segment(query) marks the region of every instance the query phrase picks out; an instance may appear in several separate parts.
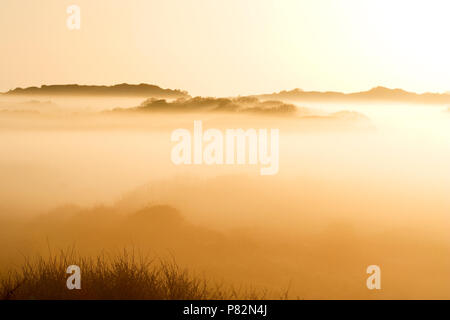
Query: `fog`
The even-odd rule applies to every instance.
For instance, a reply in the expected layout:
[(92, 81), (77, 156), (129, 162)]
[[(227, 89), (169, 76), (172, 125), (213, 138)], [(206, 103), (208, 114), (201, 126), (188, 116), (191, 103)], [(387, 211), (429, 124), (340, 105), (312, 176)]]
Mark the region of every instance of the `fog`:
[[(76, 98), (64, 97), (49, 100), (39, 97), (31, 101), (26, 98), (0, 98), (0, 174), (1, 244), (0, 256), (1, 270), (17, 264), (24, 254), (32, 254), (72, 245), (89, 254), (131, 246), (159, 255), (173, 255), (180, 263), (214, 280), (267, 289), (276, 294), (289, 289), (289, 298), (385, 298), (450, 298), (450, 215), (450, 168), (450, 113), (447, 106), (368, 103), (342, 105), (327, 103), (295, 103), (296, 111), (287, 115), (238, 112), (160, 110), (145, 112), (128, 108), (139, 106), (143, 99)], [(172, 147), (171, 132), (179, 127), (193, 131), (193, 120), (202, 120), (205, 129), (263, 128), (280, 130), (279, 173), (272, 176), (260, 176), (260, 165), (174, 165), (170, 157)], [(381, 266), (383, 291), (370, 291), (365, 287), (366, 267), (373, 264)]]

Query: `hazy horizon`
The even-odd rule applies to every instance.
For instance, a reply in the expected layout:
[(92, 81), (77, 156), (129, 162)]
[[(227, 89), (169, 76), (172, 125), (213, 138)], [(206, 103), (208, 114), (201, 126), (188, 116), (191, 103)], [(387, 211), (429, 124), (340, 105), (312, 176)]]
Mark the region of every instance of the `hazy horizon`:
[[(297, 90), (305, 92), (330, 93), (340, 93), (348, 95), (349, 94), (369, 92), (376, 89), (381, 88), (393, 91), (396, 90), (400, 90), (408, 93), (412, 93), (420, 95), (423, 94), (450, 94), (450, 90), (444, 91), (425, 91), (419, 92), (406, 90), (400, 87), (390, 87), (380, 84), (363, 89), (359, 91), (336, 91), (324, 89), (323, 90), (313, 89), (305, 90), (300, 87), (285, 88), (277, 91), (259, 92), (260, 93), (248, 94), (240, 93), (233, 95), (216, 96), (219, 97), (246, 96), (256, 96), (267, 95), (284, 92), (289, 92)], [(13, 92), (18, 89), (41, 89), (47, 87), (63, 87), (68, 86), (91, 87), (104, 87), (113, 88), (121, 85), (134, 86), (146, 85), (147, 86), (155, 86), (164, 90), (177, 90), (188, 93), (190, 92), (182, 88), (168, 87), (163, 87), (155, 83), (148, 83), (142, 82), (130, 83), (118, 81), (110, 84), (98, 83), (44, 83), (36, 85), (32, 85), (23, 87), (12, 87), (1, 92), (0, 94), (14, 93)], [(200, 94), (198, 96), (209, 96)]]
[(307, 90), (355, 92), (380, 85), (417, 92), (445, 92), (450, 90), (449, 69), (447, 58), (450, 54), (450, 46), (442, 35), (450, 26), (446, 14), (450, 5), (444, 1), (396, 3), (389, 1), (364, 2), (351, 0), (337, 2), (328, 0), (312, 1), (285, 1), (282, 5), (272, 0), (242, 2), (235, 0), (219, 3), (200, 1), (193, 6), (183, 0), (159, 1), (132, 0), (128, 2), (104, 0), (94, 1), (80, 0), (76, 3), (81, 8), (82, 24), (80, 30), (66, 30), (66, 7), (74, 3), (69, 1), (49, 0), (37, 2), (26, 0), (4, 0), (0, 14), (0, 34), (7, 45), (0, 54), (0, 69), (4, 71), (0, 83), (0, 91), (49, 83), (82, 83), (111, 85), (119, 81), (134, 83), (155, 83), (164, 87), (185, 89), (193, 95), (228, 96), (256, 94), (279, 91), (298, 87)]

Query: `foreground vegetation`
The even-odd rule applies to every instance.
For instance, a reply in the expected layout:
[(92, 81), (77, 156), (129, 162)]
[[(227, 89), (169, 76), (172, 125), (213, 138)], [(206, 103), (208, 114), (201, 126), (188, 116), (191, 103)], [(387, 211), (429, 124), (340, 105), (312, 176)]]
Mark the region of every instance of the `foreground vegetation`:
[[(173, 261), (152, 260), (128, 251), (112, 256), (103, 254), (95, 258), (89, 257), (81, 257), (72, 251), (62, 251), (58, 254), (28, 260), (19, 268), (1, 276), (0, 289), (1, 299), (16, 299), (20, 300), (33, 299), (95, 299), (156, 299), (160, 300), (185, 299), (264, 299), (264, 293), (257, 293), (252, 290), (237, 290), (217, 284), (213, 284), (181, 268)], [(81, 268), (81, 289), (69, 290), (66, 285), (67, 278), (71, 275), (66, 273), (67, 266), (75, 264)]]

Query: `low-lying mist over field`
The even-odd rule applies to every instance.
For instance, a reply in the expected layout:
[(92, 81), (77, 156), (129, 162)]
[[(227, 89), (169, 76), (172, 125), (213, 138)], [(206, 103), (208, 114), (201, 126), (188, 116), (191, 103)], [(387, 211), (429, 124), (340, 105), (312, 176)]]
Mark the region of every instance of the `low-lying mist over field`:
[[(289, 291), (289, 298), (450, 298), (450, 199), (448, 195), (450, 188), (450, 118), (447, 104), (369, 100), (347, 101), (337, 100), (315, 101), (282, 96), (229, 97), (225, 98), (191, 97), (181, 90), (166, 96), (106, 95), (24, 94), (0, 95), (0, 245), (0, 270), (5, 271), (19, 264), (25, 255), (48, 254), (50, 248), (76, 247), (80, 252), (94, 256), (100, 252), (132, 247), (156, 256), (173, 256), (178, 263), (217, 281), (269, 290), (276, 299), (279, 292)], [(257, 165), (246, 164), (222, 165), (175, 165), (171, 160), (171, 133), (179, 127), (194, 132), (194, 120), (202, 120), (203, 129), (279, 129), (279, 169), (276, 175), (261, 176)], [(365, 285), (366, 267), (373, 264), (381, 266), (383, 291), (368, 291)]]

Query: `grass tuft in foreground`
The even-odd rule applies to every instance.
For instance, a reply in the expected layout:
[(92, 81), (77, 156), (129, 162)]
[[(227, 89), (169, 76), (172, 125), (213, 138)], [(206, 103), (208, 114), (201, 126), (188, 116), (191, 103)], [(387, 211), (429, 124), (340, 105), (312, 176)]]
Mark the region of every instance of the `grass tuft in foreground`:
[[(21, 300), (34, 299), (44, 300), (49, 299), (130, 299), (134, 300), (145, 299), (171, 300), (184, 299), (263, 299), (265, 294), (252, 291), (235, 290), (231, 288), (225, 288), (221, 285), (212, 284), (205, 280), (193, 275), (186, 270), (181, 268), (174, 262), (156, 261), (136, 255), (132, 252), (125, 250), (121, 254), (112, 256), (103, 254), (95, 258), (77, 256), (72, 249), (44, 258), (29, 259), (18, 269), (0, 277), (0, 299), (17, 299)], [(71, 275), (66, 273), (68, 265), (78, 265), (81, 270), (81, 290), (69, 290), (66, 285), (67, 278)]]

